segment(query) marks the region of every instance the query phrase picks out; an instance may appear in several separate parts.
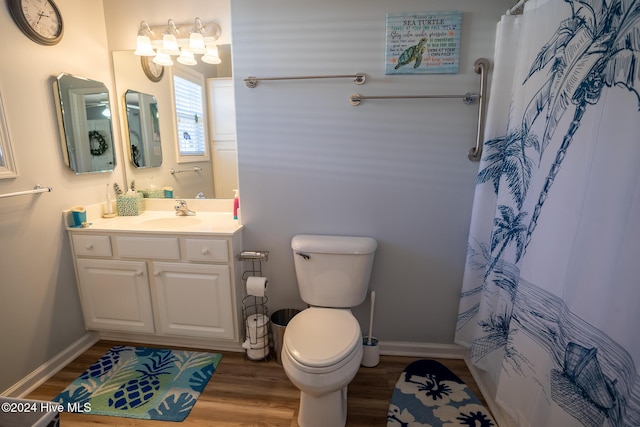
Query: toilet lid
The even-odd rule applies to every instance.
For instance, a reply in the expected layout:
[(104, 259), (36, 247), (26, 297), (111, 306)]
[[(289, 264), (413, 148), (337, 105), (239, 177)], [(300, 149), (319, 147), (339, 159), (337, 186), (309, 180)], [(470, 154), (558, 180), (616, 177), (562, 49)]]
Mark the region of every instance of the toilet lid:
[(287, 325), (284, 337), (284, 344), (293, 358), (301, 364), (312, 367), (330, 366), (344, 359), (362, 340), (360, 327), (358, 322), (349, 310), (320, 308), (309, 308), (296, 315)]

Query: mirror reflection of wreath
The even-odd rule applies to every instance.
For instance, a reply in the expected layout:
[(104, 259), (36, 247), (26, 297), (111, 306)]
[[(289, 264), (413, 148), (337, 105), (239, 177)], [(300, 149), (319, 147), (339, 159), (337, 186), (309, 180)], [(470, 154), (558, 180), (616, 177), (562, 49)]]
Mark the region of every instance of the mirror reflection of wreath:
[(108, 145), (104, 138), (98, 131), (93, 130), (89, 132), (89, 139), (90, 151), (93, 156), (99, 156), (105, 153), (108, 149)]

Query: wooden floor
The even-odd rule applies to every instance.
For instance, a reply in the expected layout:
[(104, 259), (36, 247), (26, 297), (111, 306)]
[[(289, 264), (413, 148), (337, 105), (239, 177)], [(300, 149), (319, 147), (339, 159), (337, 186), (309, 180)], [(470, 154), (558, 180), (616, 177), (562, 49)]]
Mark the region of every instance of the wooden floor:
[[(170, 427), (174, 425), (183, 427), (226, 426), (278, 426), (297, 427), (299, 392), (288, 380), (281, 366), (274, 361), (260, 362), (245, 360), (244, 353), (222, 352), (223, 358), (190, 414), (181, 424), (116, 417), (66, 413), (61, 414), (61, 427), (94, 427), (103, 426)], [(381, 356), (381, 363), (374, 368), (361, 367), (357, 375), (348, 388), (348, 415), (347, 426), (386, 426), (386, 415), (391, 394), (399, 375), (408, 364), (421, 358), (392, 356)], [(26, 397), (30, 399), (51, 400), (114, 345), (136, 345), (131, 343), (100, 341)], [(463, 360), (436, 359), (445, 365), (467, 384), (482, 401), (481, 395)]]

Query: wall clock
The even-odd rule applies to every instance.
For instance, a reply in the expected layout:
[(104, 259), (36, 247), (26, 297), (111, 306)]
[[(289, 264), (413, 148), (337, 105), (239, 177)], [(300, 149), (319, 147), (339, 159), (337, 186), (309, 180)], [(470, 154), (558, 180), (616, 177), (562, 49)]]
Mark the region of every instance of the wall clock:
[(164, 71), (164, 66), (156, 64), (152, 60), (153, 58), (149, 56), (141, 56), (141, 62), (142, 68), (145, 74), (150, 80), (154, 82), (158, 82), (162, 79)]
[(49, 46), (57, 44), (62, 38), (64, 27), (62, 17), (58, 8), (52, 0), (9, 0), (9, 8), (14, 21), (23, 33), (34, 42), (44, 45)]

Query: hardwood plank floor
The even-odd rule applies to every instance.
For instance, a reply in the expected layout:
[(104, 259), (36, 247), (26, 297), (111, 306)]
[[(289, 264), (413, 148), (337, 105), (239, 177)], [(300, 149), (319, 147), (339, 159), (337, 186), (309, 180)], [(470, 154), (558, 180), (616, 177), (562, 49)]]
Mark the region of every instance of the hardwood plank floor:
[[(264, 426), (298, 427), (297, 418), (300, 392), (290, 383), (281, 366), (274, 361), (258, 362), (245, 360), (244, 353), (221, 352), (223, 358), (213, 376), (200, 396), (194, 408), (181, 426), (189, 427)], [(386, 415), (391, 394), (399, 375), (408, 364), (420, 357), (381, 356), (381, 363), (373, 368), (360, 368), (358, 374), (349, 386), (348, 395), (348, 414), (347, 427), (386, 426)], [(28, 399), (51, 400), (114, 345), (136, 345), (136, 344), (101, 340), (27, 396)], [(97, 427), (102, 426), (135, 427), (169, 427), (171, 423), (85, 414), (62, 413), (61, 418), (61, 427)], [(463, 360), (436, 359), (446, 366), (465, 382), (482, 401), (481, 395)]]

